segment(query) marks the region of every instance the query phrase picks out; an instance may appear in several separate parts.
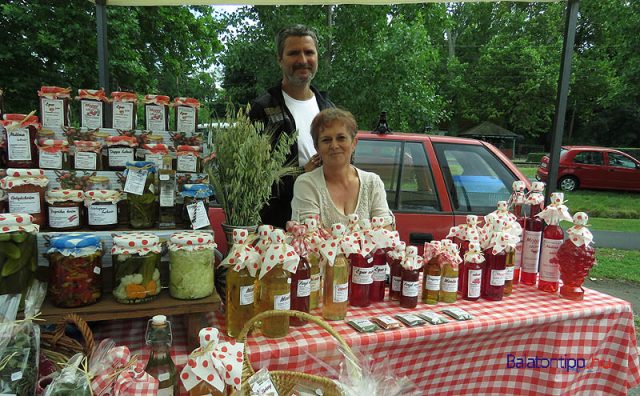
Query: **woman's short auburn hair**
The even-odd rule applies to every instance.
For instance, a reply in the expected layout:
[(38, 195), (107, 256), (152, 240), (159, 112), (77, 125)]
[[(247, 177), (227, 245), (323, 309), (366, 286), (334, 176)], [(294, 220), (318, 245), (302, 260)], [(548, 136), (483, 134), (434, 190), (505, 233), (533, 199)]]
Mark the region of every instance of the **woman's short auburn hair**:
[(329, 108), (323, 110), (316, 115), (312, 121), (310, 128), (310, 131), (315, 147), (317, 147), (319, 136), (321, 132), (332, 125), (337, 122), (343, 125), (350, 134), (352, 139), (355, 139), (357, 132), (357, 124), (353, 114), (348, 111), (336, 108)]

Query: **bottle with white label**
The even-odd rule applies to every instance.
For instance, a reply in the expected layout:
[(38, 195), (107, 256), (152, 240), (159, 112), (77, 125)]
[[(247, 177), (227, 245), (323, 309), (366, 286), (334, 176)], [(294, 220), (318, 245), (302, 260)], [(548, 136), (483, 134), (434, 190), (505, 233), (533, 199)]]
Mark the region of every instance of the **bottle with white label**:
[(482, 293), (482, 297), (488, 300), (498, 301), (503, 300), (506, 271), (506, 262), (507, 254), (504, 250), (496, 254), (493, 253), (492, 248), (488, 248), (485, 252), (486, 263)]
[(537, 281), (538, 270), (541, 240), (544, 223), (537, 215), (541, 212), (544, 201), (544, 183), (540, 182), (533, 182), (531, 191), (527, 197), (525, 202), (529, 210), (529, 214), (525, 221), (525, 225), (523, 233), (523, 247), (521, 267), (521, 277), (520, 282), (526, 285), (535, 285)]
[(437, 304), (439, 298), (439, 294), (441, 283), (442, 270), (441, 265), (440, 255), (436, 255), (430, 259), (425, 266), (424, 270), (423, 283), (422, 302), (431, 305)]
[[(291, 277), (291, 309), (303, 312), (309, 313), (310, 307), (311, 281), (311, 268), (306, 257), (300, 256), (299, 264), (295, 273)], [(294, 326), (301, 326), (307, 323), (306, 321), (295, 317), (290, 317), (290, 324)]]
[(254, 291), (255, 277), (251, 276), (248, 270), (244, 267), (236, 271), (234, 267), (230, 267), (227, 271), (226, 278), (226, 314), (227, 334), (233, 338), (237, 337), (247, 321), (251, 319), (255, 314), (254, 305)]
[(325, 270), (325, 275), (323, 293), (323, 298), (322, 317), (327, 320), (343, 320), (346, 316), (348, 303), (349, 289), (349, 262), (343, 253), (337, 255), (333, 264), (327, 263)]
[(402, 285), (400, 301), (400, 306), (404, 308), (416, 308), (419, 297), (421, 285), (419, 280), (420, 274), (418, 269), (413, 270), (402, 268), (401, 273), (401, 279)]
[(481, 295), (482, 275), (485, 259), (479, 244), (475, 242), (469, 244), (468, 250), (464, 256), (464, 270), (466, 273), (463, 278), (465, 283), (462, 287), (462, 298), (469, 301), (477, 301)]
[(543, 232), (540, 257), (540, 278), (538, 284), (538, 289), (545, 292), (556, 293), (559, 288), (559, 281), (560, 275), (558, 262), (555, 258), (558, 251), (564, 240), (564, 232), (558, 224), (564, 213), (564, 219), (567, 220), (571, 218), (564, 204), (564, 194), (555, 192), (551, 194), (551, 204), (539, 215), (544, 219), (547, 224)]
[(163, 396), (171, 396), (179, 394), (179, 384), (174, 363), (170, 355), (170, 349), (172, 342), (172, 335), (170, 323), (164, 315), (157, 315), (148, 321), (145, 338), (146, 344), (151, 348), (149, 359), (145, 369), (147, 373), (157, 379), (159, 383), (159, 387), (156, 395)]
[(370, 305), (370, 288), (373, 282), (373, 259), (370, 255), (367, 259), (362, 254), (354, 253), (349, 256), (351, 267), (349, 283), (350, 290), (349, 297), (349, 303), (351, 306), (366, 307)]
[[(265, 274), (260, 280), (258, 306), (259, 304), (259, 313), (271, 310), (287, 310), (291, 309), (291, 281), (290, 272), (284, 270), (282, 263), (278, 263)], [(264, 336), (270, 338), (278, 338), (286, 336), (289, 330), (289, 317), (271, 317), (263, 320), (261, 329)]]

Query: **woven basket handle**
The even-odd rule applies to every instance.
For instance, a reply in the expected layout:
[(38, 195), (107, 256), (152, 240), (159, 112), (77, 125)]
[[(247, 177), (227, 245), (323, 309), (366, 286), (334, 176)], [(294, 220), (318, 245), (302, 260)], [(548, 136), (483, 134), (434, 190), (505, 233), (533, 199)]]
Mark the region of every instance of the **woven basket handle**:
[(65, 329), (67, 324), (74, 325), (80, 332), (85, 342), (85, 354), (88, 358), (93, 353), (95, 346), (93, 334), (86, 321), (78, 315), (73, 313), (63, 315), (62, 320), (58, 322), (52, 340), (52, 344), (56, 345), (59, 340), (65, 335)]
[(244, 343), (244, 362), (245, 370), (249, 375), (253, 375), (255, 372), (252, 367), (248, 357), (248, 353), (246, 339), (253, 327), (259, 322), (265, 319), (275, 317), (295, 317), (302, 320), (315, 323), (322, 328), (327, 331), (330, 335), (334, 337), (343, 349), (351, 358), (355, 359), (350, 347), (339, 333), (338, 333), (326, 322), (319, 317), (301, 311), (285, 310), (269, 310), (254, 316), (247, 322), (237, 337), (237, 341)]

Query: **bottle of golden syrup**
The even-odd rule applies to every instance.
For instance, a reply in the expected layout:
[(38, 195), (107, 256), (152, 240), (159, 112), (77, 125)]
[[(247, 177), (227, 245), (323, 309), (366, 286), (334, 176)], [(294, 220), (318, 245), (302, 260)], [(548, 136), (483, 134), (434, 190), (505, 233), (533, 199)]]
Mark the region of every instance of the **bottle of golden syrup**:
[(458, 247), (449, 240), (443, 240), (443, 252), (439, 258), (442, 264), (441, 284), (438, 299), (440, 301), (448, 303), (453, 303), (457, 300), (458, 284), (458, 274), (460, 259)]
[(227, 283), (226, 290), (226, 312), (227, 334), (231, 337), (236, 338), (248, 320), (254, 316), (254, 289), (255, 277), (251, 275), (247, 269), (243, 267), (239, 272), (229, 267), (226, 278)]
[(330, 264), (326, 266), (324, 283), (323, 296), (322, 317), (327, 320), (343, 320), (346, 316), (348, 304), (349, 290), (349, 262), (344, 254), (338, 254), (333, 265)]
[(320, 236), (318, 234), (318, 221), (314, 218), (309, 218), (304, 220), (304, 225), (307, 226), (307, 234), (305, 238), (309, 247), (308, 256), (308, 260), (311, 270), (311, 290), (309, 298), (309, 308), (312, 310), (319, 307), (321, 302), (321, 268), (320, 263), (321, 257), (319, 251)]
[(437, 304), (439, 297), (440, 286), (441, 284), (442, 269), (440, 265), (439, 255), (442, 248), (440, 241), (433, 241), (429, 243), (425, 243), (424, 252), (424, 260), (425, 264), (424, 268), (422, 294), (422, 302), (431, 305)]
[[(284, 269), (282, 264), (277, 264), (275, 267), (270, 269), (263, 277), (260, 281), (259, 313), (271, 310), (289, 310), (291, 301), (291, 280), (290, 273)], [(264, 336), (270, 338), (278, 338), (286, 336), (289, 330), (289, 317), (275, 317), (273, 318), (267, 318), (263, 320), (261, 329)]]

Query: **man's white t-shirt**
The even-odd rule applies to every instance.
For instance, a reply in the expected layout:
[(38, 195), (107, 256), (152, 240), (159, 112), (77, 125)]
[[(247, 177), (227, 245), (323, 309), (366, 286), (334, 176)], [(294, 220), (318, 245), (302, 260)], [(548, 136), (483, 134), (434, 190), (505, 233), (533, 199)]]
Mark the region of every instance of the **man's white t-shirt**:
[(310, 132), (310, 126), (313, 119), (319, 112), (319, 108), (316, 100), (315, 95), (310, 99), (302, 101), (292, 98), (283, 91), (285, 104), (290, 111), (294, 118), (295, 124), (298, 131), (298, 140), (297, 138), (298, 150), (299, 166), (305, 166), (311, 158), (316, 152)]

